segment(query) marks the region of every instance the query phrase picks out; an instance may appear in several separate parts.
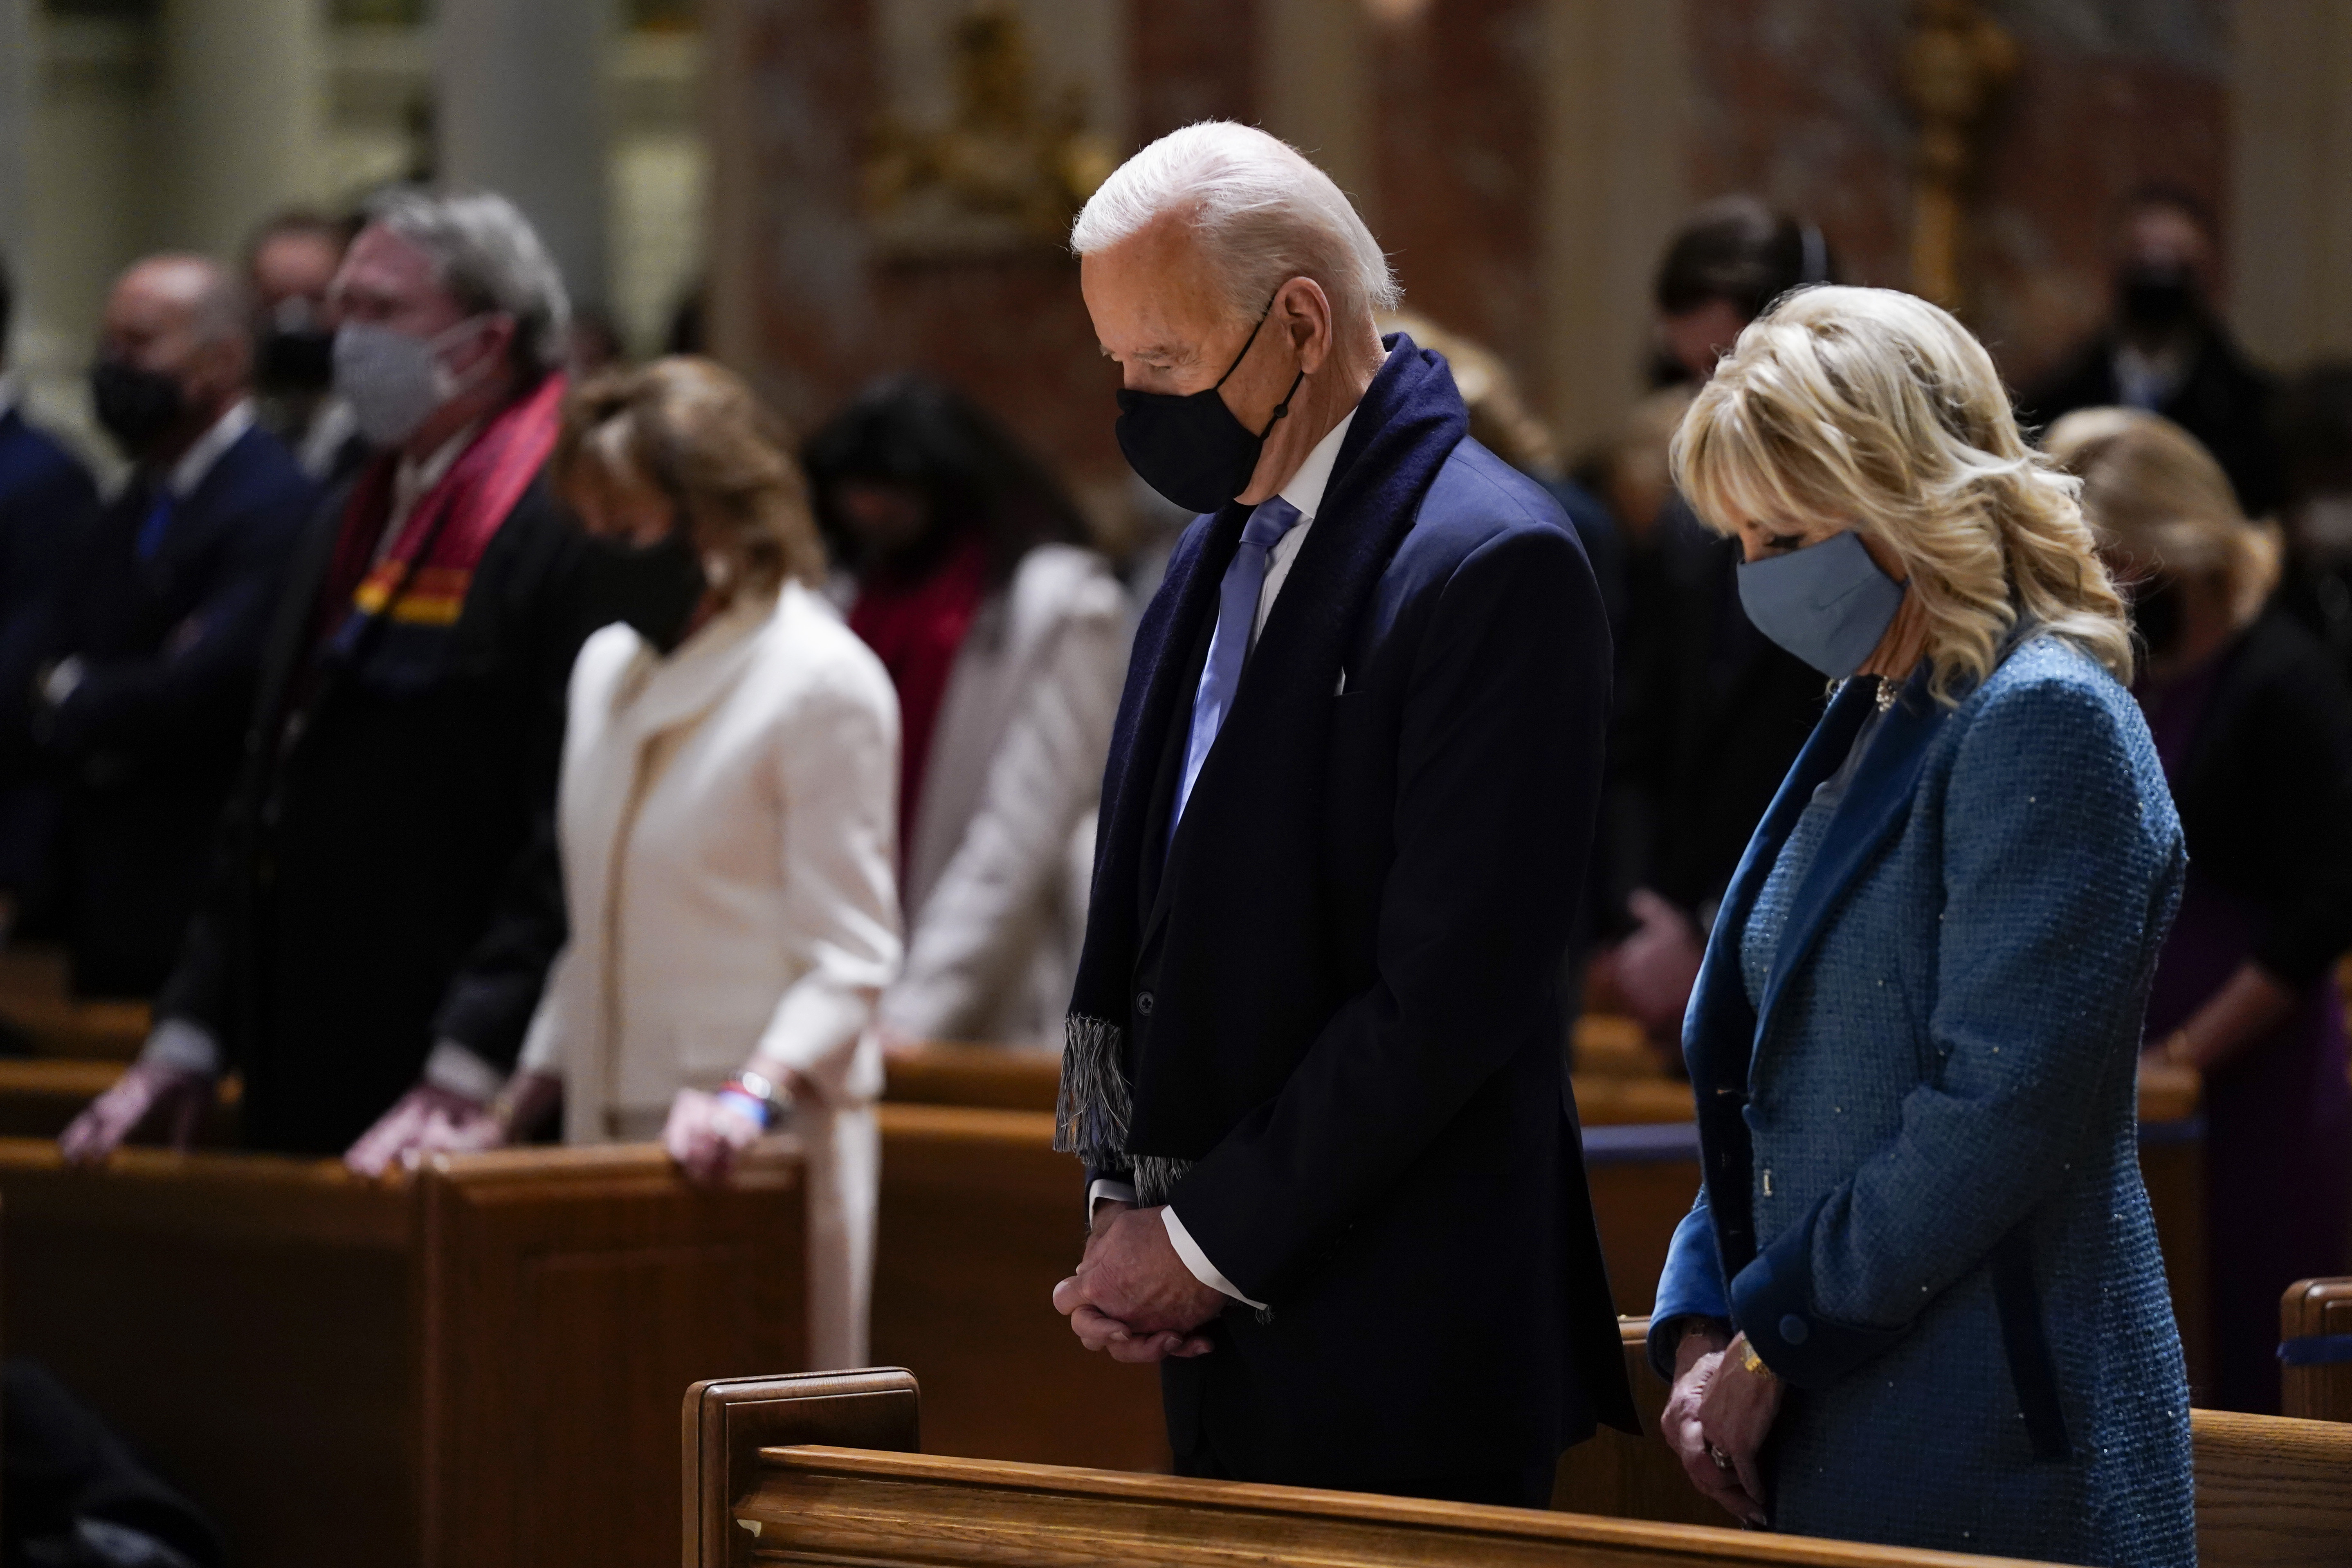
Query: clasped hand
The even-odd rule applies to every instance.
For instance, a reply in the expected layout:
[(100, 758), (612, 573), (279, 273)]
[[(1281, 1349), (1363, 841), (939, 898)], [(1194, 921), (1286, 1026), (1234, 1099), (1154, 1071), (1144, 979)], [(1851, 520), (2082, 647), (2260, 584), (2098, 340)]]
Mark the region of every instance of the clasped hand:
[(1769, 1370), (1752, 1373), (1745, 1369), (1745, 1338), (1726, 1344), (1720, 1332), (1707, 1327), (1687, 1330), (1677, 1347), (1677, 1374), (1661, 1421), (1663, 1435), (1696, 1489), (1748, 1526), (1768, 1525), (1766, 1492), (1757, 1458), (1780, 1407), (1782, 1384)]
[(1209, 1353), (1212, 1342), (1195, 1331), (1217, 1316), (1226, 1301), (1222, 1294), (1196, 1279), (1173, 1249), (1160, 1207), (1139, 1208), (1109, 1200), (1097, 1205), (1078, 1271), (1055, 1286), (1052, 1300), (1087, 1350), (1108, 1352), (1114, 1360), (1139, 1364)]

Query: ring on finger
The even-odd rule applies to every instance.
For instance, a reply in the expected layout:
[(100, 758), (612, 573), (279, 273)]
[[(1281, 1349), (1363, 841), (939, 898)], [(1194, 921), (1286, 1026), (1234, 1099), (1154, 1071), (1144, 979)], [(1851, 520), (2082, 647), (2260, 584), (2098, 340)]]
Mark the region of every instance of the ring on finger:
[(1705, 1452), (1719, 1471), (1728, 1474), (1735, 1469), (1734, 1463), (1727, 1454), (1710, 1441), (1705, 1445)]

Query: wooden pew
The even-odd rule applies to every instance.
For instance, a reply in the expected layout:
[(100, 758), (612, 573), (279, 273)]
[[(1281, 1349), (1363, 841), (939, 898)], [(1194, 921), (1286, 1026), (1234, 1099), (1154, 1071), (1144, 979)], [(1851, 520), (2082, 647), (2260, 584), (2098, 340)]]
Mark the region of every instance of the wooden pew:
[[(873, 1325), (875, 1358), (910, 1368), (922, 1382), (940, 1451), (978, 1458), (1142, 1469), (1166, 1467), (1156, 1376), (1083, 1352), (1048, 1301), (1052, 1286), (1074, 1267), (1084, 1245), (1082, 1199), (1076, 1163), (1051, 1152), (1052, 1120), (1041, 1062), (981, 1047), (929, 1047), (893, 1065), (893, 1089), (967, 1096), (966, 1104), (883, 1103), (883, 1166)], [(1628, 1093), (1674, 1098), (1683, 1119), (1603, 1122), (1587, 1110), (1586, 1156), (1606, 1265), (1621, 1310), (1647, 1312), (1673, 1230), (1688, 1208), (1698, 1184), (1696, 1142), (1685, 1086), (1598, 1079), (1635, 1085)], [(2156, 1200), (2169, 1278), (2180, 1283), (2202, 1280), (2201, 1142), (2179, 1084), (2159, 1080), (2145, 1095), (2144, 1169)], [(2201, 1364), (2201, 1290), (2175, 1289), (2195, 1373)], [(975, 1108), (969, 1099), (1015, 1100), (1024, 1091), (1047, 1105), (1028, 1110)]]
[(0, 948), (0, 1026), (19, 1036), (37, 1055), (127, 1061), (136, 1055), (148, 1032), (150, 1013), (143, 1003), (88, 1001), (75, 997), (69, 990), (67, 958), (62, 950), (39, 946)]
[(63, 1169), (50, 1143), (0, 1138), (8, 1350), (44, 1362), (219, 1522), (246, 1568), (506, 1568), (523, 1563), (636, 1564), (667, 1555), (677, 1525), (666, 1490), (678, 1393), (698, 1376), (803, 1363), (803, 1200), (798, 1156), (786, 1146), (760, 1153), (733, 1191), (693, 1190), (652, 1146), (520, 1151), (434, 1161), (412, 1181), (368, 1184), (331, 1163), (228, 1154), (127, 1152), (96, 1173)]
[(2284, 1293), (2281, 1310), (2282, 1411), (2287, 1416), (2352, 1423), (2352, 1278), (2299, 1280)]
[(1852, 1568), (1958, 1568), (1999, 1560), (1681, 1525), (1307, 1489), (919, 1455), (919, 1388), (905, 1372), (891, 1371), (700, 1384), (688, 1393), (684, 1414), (685, 1568), (793, 1563), (949, 1565), (1003, 1568), (1104, 1563), (1228, 1568), (1234, 1563), (1311, 1563), (1341, 1568), (1471, 1563), (1566, 1568), (1723, 1568), (1741, 1564)]
[(1051, 1112), (887, 1103), (880, 1108), (883, 1151), (871, 1339), (877, 1361), (911, 1368), (924, 1385), (928, 1428), (943, 1451), (978, 1458), (1163, 1470), (1168, 1462), (1156, 1369), (1121, 1364), (1083, 1350), (1050, 1301), (1053, 1286), (1074, 1268), (1085, 1244), (1084, 1202), (1078, 1169), (1069, 1156), (1053, 1152)]
[[(2197, 1409), (2190, 1414), (2200, 1568), (2336, 1568), (2352, 1561), (2352, 1426)], [(1621, 1327), (1626, 1363), (1645, 1431), (1639, 1440), (1606, 1429), (1562, 1457), (1554, 1493), (1554, 1508), (1623, 1518), (1712, 1523), (1719, 1512), (1692, 1489), (1656, 1430), (1669, 1389), (1647, 1364), (1645, 1319), (1625, 1319)]]

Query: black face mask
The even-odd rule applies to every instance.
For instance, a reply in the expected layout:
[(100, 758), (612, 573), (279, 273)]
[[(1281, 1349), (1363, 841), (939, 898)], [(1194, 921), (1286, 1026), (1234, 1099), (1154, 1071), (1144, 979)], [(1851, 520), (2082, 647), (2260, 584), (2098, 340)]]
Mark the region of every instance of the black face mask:
[(2129, 329), (2150, 333), (2168, 332), (2194, 321), (2200, 314), (2200, 303), (2195, 281), (2189, 269), (2173, 264), (2134, 264), (2120, 270), (2116, 279), (2116, 295), (2123, 322)]
[(2177, 648), (2183, 635), (2183, 613), (2179, 582), (2168, 575), (2158, 574), (2145, 578), (2132, 587), (2129, 605), (2131, 620), (2152, 658), (2164, 658)]
[(332, 383), (334, 333), (310, 328), (286, 329), (272, 328), (262, 334), (257, 346), (256, 380), (266, 392), (299, 395), (324, 394)]
[(179, 381), (166, 374), (141, 369), (122, 360), (101, 359), (89, 374), (96, 421), (134, 458), (140, 458), (181, 419), (186, 403)]
[(1218, 392), (1249, 353), (1271, 309), (1270, 301), (1240, 353), (1213, 387), (1187, 396), (1119, 389), (1117, 398), (1120, 413), (1115, 428), (1118, 444), (1134, 471), (1169, 501), (1195, 512), (1215, 512), (1246, 487), (1255, 468), (1266, 437), (1288, 413), (1290, 401), (1307, 374), (1302, 367), (1263, 431), (1253, 433), (1229, 409)]
[(687, 624), (709, 587), (702, 563), (683, 525), (655, 544), (639, 546), (607, 541), (603, 542), (600, 599), (607, 614), (627, 623), (665, 656), (676, 650), (682, 640)]

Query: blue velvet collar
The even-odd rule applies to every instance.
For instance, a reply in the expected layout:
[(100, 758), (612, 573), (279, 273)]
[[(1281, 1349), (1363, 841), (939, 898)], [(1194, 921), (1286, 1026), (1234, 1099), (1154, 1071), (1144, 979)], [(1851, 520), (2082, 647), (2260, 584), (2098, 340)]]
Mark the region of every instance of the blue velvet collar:
[(1808, 740), (1747, 848), (1722, 901), (1688, 1015), (1684, 1050), (1695, 1086), (1745, 1092), (1752, 1078), (1753, 1065), (1789, 981), (1810, 952), (1842, 892), (1906, 816), (1928, 746), (1951, 711), (1927, 690), (1932, 668), (1923, 661), (1874, 735), (1799, 889), (1767, 984), (1761, 1011), (1750, 1007), (1740, 971), (1739, 943), (1749, 915), (1776, 859), (1817, 787), (1843, 765), (1875, 701), (1875, 682), (1848, 681)]

